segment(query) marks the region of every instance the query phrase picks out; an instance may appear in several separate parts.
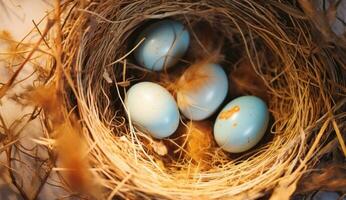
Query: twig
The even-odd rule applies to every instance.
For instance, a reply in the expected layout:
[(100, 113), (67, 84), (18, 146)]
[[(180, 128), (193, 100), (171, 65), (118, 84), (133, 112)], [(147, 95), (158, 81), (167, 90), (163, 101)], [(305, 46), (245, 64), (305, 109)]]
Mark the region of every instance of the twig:
[(19, 192), (24, 200), (28, 200), (30, 199), (26, 193), (23, 189), (18, 183), (16, 180), (16, 178), (13, 172), (12, 165), (11, 157), (12, 151), (13, 146), (10, 146), (7, 152), (8, 166), (9, 176), (10, 174), (12, 184), (16, 187)]
[[(41, 37), (24, 61), (23, 61), (19, 67), (15, 72), (8, 82), (0, 88), (0, 100), (12, 86), (15, 80), (21, 71), (24, 67), (27, 62), (29, 61), (32, 56), (36, 51), (41, 43), (44, 39), (44, 37)], [(42, 35), (45, 36), (47, 35), (51, 27), (53, 26), (55, 21), (53, 20), (48, 20), (47, 26), (46, 26), (45, 30)]]
[(38, 26), (34, 20), (32, 20), (32, 22), (37, 30), (41, 37), (42, 39), (43, 37), (43, 40), (47, 47), (50, 48), (49, 44), (48, 43), (44, 38), (46, 36), (43, 36), (43, 35), (39, 28), (38, 27)]
[(62, 39), (61, 20), (61, 13), (60, 0), (55, 0), (55, 18), (54, 18), (56, 22), (55, 25), (57, 35), (55, 39), (55, 52), (54, 52), (56, 64), (56, 89), (59, 91), (60, 88), (62, 88), (62, 75), (63, 69), (61, 57), (62, 53)]
[(49, 153), (49, 158), (51, 158), (47, 161), (49, 161), (48, 171), (45, 174), (45, 175), (41, 181), (41, 184), (40, 185), (34, 194), (32, 198), (33, 200), (37, 199), (39, 195), (47, 181), (49, 177), (54, 166), (55, 160), (56, 160), (56, 156), (55, 156), (51, 153)]

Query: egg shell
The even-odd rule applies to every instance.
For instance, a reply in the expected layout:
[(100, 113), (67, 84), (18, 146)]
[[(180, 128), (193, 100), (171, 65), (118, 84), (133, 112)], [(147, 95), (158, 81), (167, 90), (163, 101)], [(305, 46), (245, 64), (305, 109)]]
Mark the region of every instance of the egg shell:
[(127, 92), (125, 101), (125, 105), (129, 114), (129, 117), (135, 125), (139, 126), (139, 128), (151, 134), (155, 138), (159, 139), (167, 137), (174, 133), (178, 127), (180, 117), (178, 108), (176, 103), (172, 95), (163, 87), (155, 83), (149, 82), (141, 82), (132, 86)]
[(208, 77), (202, 84), (192, 90), (184, 91), (177, 91), (177, 100), (180, 111), (182, 112), (184, 116), (192, 120), (203, 120), (211, 116), (217, 110), (224, 100), (227, 94), (228, 88), (228, 80), (227, 76), (221, 66), (217, 64), (207, 64), (207, 66), (203, 67), (204, 73), (202, 73)]
[(235, 99), (226, 105), (219, 114), (214, 125), (214, 136), (217, 143), (221, 148), (228, 152), (234, 153), (238, 153), (243, 152), (248, 150), (254, 146), (260, 141), (264, 134), (267, 128), (269, 120), (269, 114), (267, 106), (263, 100), (255, 96), (243, 96)]
[(189, 46), (190, 40), (190, 36), (188, 31), (182, 23), (177, 21), (166, 19), (155, 23), (150, 25), (142, 31), (137, 40), (136, 44), (138, 44), (144, 37), (145, 39), (135, 51), (135, 57), (138, 63), (148, 69), (155, 71), (160, 71), (168, 68), (176, 64), (181, 57), (185, 54)]

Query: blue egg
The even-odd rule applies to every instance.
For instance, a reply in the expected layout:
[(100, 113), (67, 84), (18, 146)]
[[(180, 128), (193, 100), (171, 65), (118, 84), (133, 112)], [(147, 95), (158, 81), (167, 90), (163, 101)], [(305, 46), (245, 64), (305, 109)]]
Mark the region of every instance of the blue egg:
[(153, 24), (144, 29), (142, 33), (138, 37), (136, 44), (144, 38), (145, 38), (144, 42), (135, 50), (134, 54), (137, 62), (141, 65), (148, 69), (155, 71), (160, 71), (168, 68), (172, 66), (177, 63), (180, 58), (185, 54), (188, 48), (190, 42), (190, 38), (189, 33), (182, 23), (175, 21), (166, 19)]
[[(227, 76), (221, 66), (217, 64), (207, 64), (204, 66), (200, 66), (197, 73), (191, 72), (203, 77), (195, 77), (195, 79), (202, 78), (202, 81), (190, 90), (181, 90), (177, 92), (177, 100), (180, 111), (182, 112), (184, 116), (192, 120), (203, 120), (209, 117), (217, 110), (224, 100), (227, 94), (228, 88), (228, 81)], [(181, 78), (184, 79), (186, 74), (184, 73)]]
[(166, 89), (159, 85), (155, 83), (149, 82), (142, 82), (134, 85), (128, 90), (125, 100), (125, 105), (129, 114), (129, 117), (133, 123), (139, 127), (142, 131), (146, 131), (150, 134), (155, 138), (159, 139), (167, 137), (174, 133), (179, 125), (179, 121), (180, 117), (178, 108), (176, 103), (173, 97)]
[(217, 143), (221, 148), (228, 152), (235, 153), (239, 153), (248, 150), (257, 144), (263, 136), (266, 131), (268, 125), (269, 119), (269, 114), (267, 106), (265, 102), (259, 98), (254, 96), (243, 96), (235, 99), (226, 105), (219, 114), (214, 125), (214, 136)]

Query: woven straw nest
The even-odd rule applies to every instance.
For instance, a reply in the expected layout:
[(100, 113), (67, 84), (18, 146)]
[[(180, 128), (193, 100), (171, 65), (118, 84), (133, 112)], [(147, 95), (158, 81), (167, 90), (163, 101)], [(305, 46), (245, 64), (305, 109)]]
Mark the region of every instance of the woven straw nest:
[[(171, 199), (195, 199), (199, 198), (218, 199), (253, 199), (271, 193), (273, 198), (283, 195), (290, 196), (295, 189), (297, 182), (304, 172), (315, 164), (323, 153), (327, 144), (344, 125), (341, 120), (344, 116), (342, 96), (342, 78), (338, 67), (341, 61), (336, 59), (335, 54), (327, 45), (319, 44), (311, 33), (312, 25), (302, 13), (294, 9), (292, 5), (282, 3), (278, 1), (228, 1), (224, 0), (202, 1), (153, 1), (104, 0), (106, 1), (74, 2), (64, 4), (64, 15), (67, 19), (62, 30), (62, 65), (66, 67), (64, 73), (68, 75), (65, 91), (64, 105), (67, 110), (76, 113), (80, 121), (87, 144), (90, 161), (94, 171), (107, 196), (134, 199), (144, 198)], [(243, 154), (227, 154), (211, 141), (203, 151), (207, 153), (195, 159), (190, 141), (195, 141), (188, 134), (201, 130), (203, 138), (208, 138), (211, 129), (183, 119), (179, 132), (169, 138), (160, 141), (153, 139), (136, 128), (127, 118), (123, 105), (124, 94), (130, 85), (137, 81), (151, 79), (169, 88), (169, 76), (166, 72), (154, 73), (145, 70), (136, 64), (130, 52), (137, 46), (133, 42), (140, 29), (148, 23), (163, 18), (168, 18), (178, 20), (184, 23), (192, 34), (191, 48), (182, 65), (187, 65), (195, 62), (210, 49), (216, 49), (220, 56), (219, 61), (230, 76), (231, 88), (229, 99), (234, 95), (251, 94), (263, 97), (268, 103), (272, 119), (265, 138), (253, 149)]]

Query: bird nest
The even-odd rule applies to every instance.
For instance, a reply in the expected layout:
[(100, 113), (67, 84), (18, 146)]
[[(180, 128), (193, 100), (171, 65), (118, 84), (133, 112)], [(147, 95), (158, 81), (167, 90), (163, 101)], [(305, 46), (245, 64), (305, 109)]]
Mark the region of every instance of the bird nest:
[[(304, 14), (292, 5), (274, 1), (228, 1), (224, 0), (204, 1), (150, 1), (104, 0), (106, 1), (74, 2), (63, 4), (63, 13), (66, 20), (61, 29), (61, 61), (54, 59), (55, 77), (64, 86), (59, 92), (63, 97), (61, 103), (67, 114), (63, 114), (63, 118), (70, 118), (72, 113), (85, 140), (86, 150), (95, 180), (105, 189), (101, 190), (110, 198), (114, 197), (134, 199), (193, 199), (197, 198), (220, 199), (253, 199), (269, 193), (274, 198), (284, 194), (289, 197), (295, 189), (297, 182), (304, 172), (315, 164), (323, 153), (324, 148), (344, 124), (337, 125), (344, 116), (342, 96), (343, 84), (339, 66), (342, 61), (333, 56), (338, 49), (319, 43), (313, 33), (314, 28)], [(271, 118), (270, 126), (264, 138), (255, 148), (240, 154), (230, 154), (223, 151), (213, 142), (211, 125), (212, 119), (202, 122), (192, 122), (182, 118), (178, 131), (171, 137), (161, 140), (154, 139), (144, 132), (137, 129), (129, 120), (123, 101), (127, 90), (133, 83), (144, 80), (154, 81), (171, 90), (177, 73), (167, 70), (161, 73), (148, 71), (136, 64), (132, 52), (141, 44), (136, 44), (134, 38), (147, 24), (166, 18), (182, 21), (191, 33), (191, 45), (186, 56), (178, 64), (182, 66), (188, 66), (206, 58), (217, 59), (229, 76), (230, 88), (228, 99), (247, 94), (259, 96), (267, 102)], [(61, 116), (47, 118), (53, 125), (59, 123)]]

